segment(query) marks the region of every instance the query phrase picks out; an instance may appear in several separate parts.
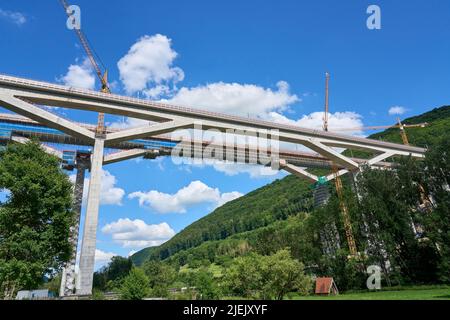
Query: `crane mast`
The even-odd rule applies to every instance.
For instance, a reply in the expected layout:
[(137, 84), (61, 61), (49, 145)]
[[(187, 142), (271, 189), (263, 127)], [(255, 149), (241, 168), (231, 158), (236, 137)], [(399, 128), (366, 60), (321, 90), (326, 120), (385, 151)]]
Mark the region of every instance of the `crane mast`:
[[(76, 34), (89, 59), (92, 66), (96, 74), (100, 81), (101, 85), (101, 92), (106, 93), (110, 93), (110, 89), (108, 83), (108, 74), (107, 70), (103, 73), (101, 69), (95, 58), (94, 52), (93, 52), (85, 35), (80, 28), (74, 28)], [(97, 134), (104, 134), (106, 131), (104, 121), (104, 113), (99, 113), (98, 116), (96, 131)], [(70, 6), (66, 0), (59, 0), (63, 6), (68, 17), (70, 18), (71, 14), (69, 8)]]
[[(351, 222), (348, 210), (344, 197), (343, 192), (343, 187), (341, 179), (339, 175), (337, 166), (333, 162), (332, 170), (333, 170), (335, 186), (339, 201), (340, 210), (343, 218), (344, 226), (348, 247), (349, 247), (350, 257), (357, 257), (357, 250), (356, 243), (354, 238), (353, 233)], [(329, 83), (330, 75), (327, 71), (326, 75), (325, 90), (325, 111), (323, 121), (324, 119), (323, 127), (324, 131), (328, 131), (328, 124), (329, 102)]]
[(405, 145), (409, 145), (409, 143), (408, 138), (406, 133), (405, 128), (400, 119), (401, 118), (397, 118), (398, 123), (398, 127), (399, 127), (402, 140), (403, 144)]
[(328, 131), (328, 123), (329, 105), (329, 83), (330, 75), (327, 71), (326, 73), (325, 90), (325, 110), (323, 120), (323, 129), (324, 131)]
[[(336, 190), (339, 202), (340, 210), (342, 215), (345, 232), (350, 254), (350, 257), (357, 257), (358, 255), (357, 249), (353, 233), (352, 226), (347, 206), (344, 198), (342, 181), (339, 175), (337, 166), (333, 162), (332, 168)], [(377, 130), (378, 129), (399, 128), (402, 141), (404, 145), (409, 145), (409, 141), (405, 129), (408, 128), (427, 127), (428, 123), (411, 124), (407, 125), (403, 124), (399, 118), (397, 118), (397, 125), (389, 126), (377, 126), (367, 127), (351, 128), (337, 129), (337, 131), (346, 130), (352, 131), (353, 130), (361, 130), (365, 129), (369, 130), (373, 129)], [(324, 131), (328, 131), (329, 100), (329, 82), (330, 76), (328, 72), (326, 73), (325, 92), (325, 111), (323, 119), (323, 127)], [(430, 211), (432, 207), (431, 202), (427, 196), (423, 186), (419, 184), (419, 190), (421, 198), (421, 205), (426, 211)]]
[(353, 230), (347, 206), (344, 199), (343, 190), (342, 180), (338, 174), (338, 169), (334, 164), (333, 166), (334, 180), (337, 194), (338, 196), (340, 209), (343, 217), (344, 228), (349, 249), (350, 255), (352, 257), (356, 257), (358, 253), (357, 254), (357, 249), (355, 241), (353, 234)]
[[(396, 124), (397, 125), (372, 126), (357, 127), (349, 128), (338, 128), (331, 130), (334, 131), (351, 131), (370, 130), (389, 129), (396, 128), (400, 128), (400, 125)], [(427, 122), (423, 122), (425, 123), (413, 124), (402, 124), (403, 129), (408, 128), (416, 128), (418, 127), (423, 128), (429, 125)]]

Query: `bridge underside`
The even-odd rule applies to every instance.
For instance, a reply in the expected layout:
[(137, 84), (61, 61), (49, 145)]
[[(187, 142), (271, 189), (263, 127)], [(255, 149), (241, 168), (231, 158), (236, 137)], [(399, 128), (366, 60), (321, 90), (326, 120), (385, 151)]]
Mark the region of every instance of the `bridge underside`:
[[(303, 146), (318, 154), (311, 154), (279, 151), (270, 153), (259, 148), (233, 146), (233, 154), (232, 161), (240, 161), (246, 163), (255, 158), (268, 157), (270, 161), (265, 164), (276, 168), (280, 168), (314, 182), (320, 178), (302, 168), (315, 165), (325, 167), (338, 166), (338, 175), (360, 170), (365, 165), (381, 168), (390, 168), (393, 164), (382, 161), (394, 156), (410, 156), (420, 158), (424, 156), (425, 149), (396, 144), (285, 125), (169, 105), (110, 94), (105, 94), (87, 90), (80, 90), (52, 84), (4, 76), (0, 76), (0, 105), (38, 123), (38, 127), (45, 127), (58, 131), (59, 135), (49, 132), (41, 134), (41, 139), (54, 142), (59, 140), (93, 147), (90, 163), (91, 174), (80, 259), (80, 287), (76, 294), (91, 294), (93, 277), (101, 181), (102, 165), (144, 155), (151, 157), (171, 154), (176, 147), (168, 148), (146, 148), (145, 141), (163, 141), (178, 142), (162, 136), (180, 129), (194, 129), (202, 131), (213, 129), (219, 132), (232, 132), (236, 135), (251, 135), (256, 132), (268, 132), (270, 137), (283, 142)], [(98, 136), (91, 127), (70, 121), (38, 106), (40, 105), (84, 110), (131, 117), (149, 121), (147, 125), (119, 131), (110, 130)], [(182, 156), (191, 157), (203, 156), (208, 143), (192, 141), (191, 148), (184, 149)], [(347, 157), (334, 148), (362, 150), (375, 155), (368, 160)], [(13, 129), (16, 141), (32, 136), (32, 133)], [(120, 150), (116, 153), (104, 154), (107, 148)], [(332, 180), (335, 174), (330, 174), (326, 179)]]

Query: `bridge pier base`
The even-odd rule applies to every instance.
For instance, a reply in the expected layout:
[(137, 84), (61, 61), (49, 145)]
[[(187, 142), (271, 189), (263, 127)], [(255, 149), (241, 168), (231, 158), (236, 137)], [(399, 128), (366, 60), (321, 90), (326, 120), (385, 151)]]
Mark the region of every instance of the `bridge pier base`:
[(82, 207), (83, 194), (84, 190), (85, 172), (88, 167), (89, 169), (89, 162), (77, 159), (76, 169), (77, 169), (76, 179), (74, 189), (74, 202), (73, 209), (75, 213), (75, 218), (74, 225), (70, 229), (70, 241), (72, 245), (72, 255), (71, 260), (63, 267), (60, 291), (60, 296), (67, 296), (75, 294), (76, 278), (75, 269), (76, 265), (77, 251), (79, 235), (80, 222)]
[(100, 201), (101, 181), (102, 168), (104, 152), (104, 138), (100, 137), (96, 137), (93, 153), (91, 159), (91, 171), (88, 196), (86, 216), (84, 224), (84, 229), (81, 250), (79, 268), (80, 287), (76, 294), (83, 295), (91, 295), (92, 293), (94, 267), (95, 263), (96, 239)]

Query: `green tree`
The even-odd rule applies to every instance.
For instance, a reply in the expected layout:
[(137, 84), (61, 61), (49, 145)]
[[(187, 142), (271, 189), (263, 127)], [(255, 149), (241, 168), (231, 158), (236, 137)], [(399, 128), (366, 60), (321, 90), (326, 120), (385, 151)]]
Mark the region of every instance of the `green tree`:
[(122, 285), (120, 289), (121, 298), (125, 300), (141, 300), (147, 296), (149, 292), (149, 288), (148, 284), (149, 280), (142, 269), (138, 268), (133, 268), (127, 277), (125, 277)]
[[(401, 180), (395, 172), (365, 169), (357, 182), (361, 198), (359, 204), (359, 210), (362, 215), (360, 223), (367, 250), (370, 260), (384, 269), (384, 273), (389, 286), (392, 282), (410, 282), (414, 279), (415, 271), (411, 267), (415, 264), (411, 263), (415, 258), (418, 248), (418, 243), (412, 227), (413, 221), (412, 204), (405, 200), (406, 186), (407, 182)], [(392, 267), (389, 269), (385, 267), (387, 260)]]
[(433, 209), (431, 213), (425, 215), (423, 221), (426, 234), (436, 246), (438, 249), (440, 258), (438, 265), (439, 281), (450, 283), (450, 187), (450, 162), (449, 158), (450, 146), (450, 136), (448, 134), (427, 152), (425, 162), (425, 188), (427, 193), (431, 195), (434, 201)]
[(145, 273), (149, 280), (149, 285), (152, 289), (152, 295), (160, 297), (167, 297), (169, 287), (176, 279), (177, 274), (175, 269), (170, 265), (166, 263), (158, 261), (147, 261), (142, 267)]
[(286, 294), (293, 291), (297, 291), (302, 294), (308, 294), (312, 286), (312, 279), (304, 273), (304, 265), (298, 261), (292, 258), (289, 249), (283, 249), (270, 256), (263, 256), (261, 260), (262, 264), (261, 269), (262, 286), (261, 291), (262, 298), (282, 300)]
[(94, 279), (93, 284), (96, 289), (104, 291), (114, 289), (112, 288), (120, 287), (122, 281), (129, 273), (133, 266), (133, 264), (130, 258), (126, 258), (119, 256), (114, 256), (108, 264), (108, 265), (104, 267), (98, 271), (94, 273)]
[(236, 258), (226, 272), (224, 279), (224, 286), (227, 287), (231, 294), (247, 298), (255, 298), (257, 294), (258, 290), (260, 290), (262, 281), (261, 266), (261, 256), (251, 252), (249, 255)]
[(248, 298), (278, 299), (281, 300), (289, 292), (296, 291), (305, 294), (309, 292), (311, 287), (311, 278), (305, 274), (303, 264), (292, 258), (289, 249), (283, 249), (270, 256), (263, 256), (253, 253), (243, 257), (236, 258), (226, 273), (224, 281), (224, 285), (229, 289), (232, 294)]
[(2, 202), (0, 208), (0, 294), (7, 298), (13, 297), (16, 291), (22, 289), (33, 289), (43, 283), (44, 275), (55, 273), (70, 257), (72, 249), (69, 240), (70, 227), (73, 222), (74, 216), (71, 208), (72, 204), (72, 185), (68, 178), (60, 168), (59, 158), (46, 154), (37, 142), (31, 142), (24, 145), (18, 144), (9, 144), (4, 151), (0, 152), (0, 189), (7, 192), (6, 201)]
[(221, 296), (221, 292), (216, 280), (213, 276), (211, 272), (209, 272), (206, 268), (202, 268), (195, 273), (195, 277), (194, 284), (196, 290), (199, 294), (201, 299), (206, 300), (219, 299)]
[(51, 291), (56, 297), (57, 295), (58, 297), (59, 293), (61, 282), (62, 273), (57, 273), (59, 274), (54, 275), (48, 282), (44, 284), (44, 288), (48, 289), (50, 293)]

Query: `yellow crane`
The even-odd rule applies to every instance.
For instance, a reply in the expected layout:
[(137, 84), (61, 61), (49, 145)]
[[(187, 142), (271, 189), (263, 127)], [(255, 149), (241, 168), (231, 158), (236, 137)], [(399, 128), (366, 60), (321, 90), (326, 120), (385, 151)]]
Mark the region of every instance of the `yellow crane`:
[[(96, 59), (93, 51), (86, 36), (80, 28), (74, 28), (76, 34), (90, 61), (101, 84), (101, 92), (106, 93), (111, 93), (108, 83), (108, 71), (104, 67), (105, 71), (103, 73)], [(104, 114), (99, 112), (98, 116), (98, 120), (96, 130), (96, 134), (105, 134), (106, 130), (104, 122)], [(66, 13), (69, 18), (71, 17), (70, 6), (66, 0), (59, 0), (64, 8)]]
[(343, 192), (343, 188), (342, 181), (338, 173), (338, 169), (334, 164), (333, 166), (334, 179), (337, 195), (338, 195), (339, 203), (340, 208), (343, 219), (344, 227), (345, 232), (351, 258), (352, 257), (356, 257), (358, 254), (355, 240), (353, 234), (353, 230), (348, 210), (344, 197)]
[(409, 141), (406, 132), (406, 128), (419, 128), (417, 127), (423, 128), (429, 125), (427, 122), (423, 123), (413, 124), (403, 124), (399, 118), (397, 118), (397, 123), (399, 124), (387, 126), (369, 126), (361, 127), (345, 128), (341, 128), (330, 130), (333, 131), (356, 131), (377, 130), (384, 129), (399, 128), (403, 144), (408, 145), (409, 145)]
[[(334, 180), (340, 208), (343, 218), (344, 227), (347, 241), (349, 247), (350, 257), (357, 257), (358, 255), (357, 249), (353, 234), (352, 226), (347, 206), (346, 207), (343, 191), (343, 187), (342, 182), (338, 173), (338, 168), (334, 163), (332, 167), (334, 176)], [(409, 145), (409, 141), (406, 132), (405, 128), (415, 128), (419, 127), (423, 128), (429, 125), (428, 123), (410, 124), (403, 124), (399, 118), (396, 119), (398, 124), (389, 126), (373, 126), (349, 128), (344, 128), (332, 130), (333, 131), (353, 131), (374, 130), (395, 128), (399, 128), (402, 141), (404, 145)], [(323, 127), (324, 131), (329, 131), (328, 125), (329, 101), (329, 83), (330, 75), (327, 71), (326, 75), (325, 96), (325, 113), (323, 119), (324, 120)], [(426, 195), (423, 186), (419, 185), (419, 189), (421, 196), (421, 206), (427, 209), (431, 208), (431, 203)]]
[[(355, 240), (353, 235), (353, 231), (347, 205), (346, 205), (343, 193), (343, 187), (341, 179), (339, 175), (337, 166), (333, 163), (332, 169), (333, 171), (336, 190), (338, 196), (340, 209), (343, 219), (344, 226), (347, 242), (349, 247), (350, 257), (357, 257), (358, 254)], [(328, 131), (328, 124), (329, 102), (329, 83), (330, 75), (327, 71), (326, 75), (325, 90), (325, 113), (323, 119), (324, 120), (323, 127), (324, 131)]]
[(328, 131), (328, 124), (329, 106), (329, 83), (330, 75), (327, 71), (325, 75), (326, 76), (325, 87), (325, 112), (323, 118), (323, 129), (324, 131)]

